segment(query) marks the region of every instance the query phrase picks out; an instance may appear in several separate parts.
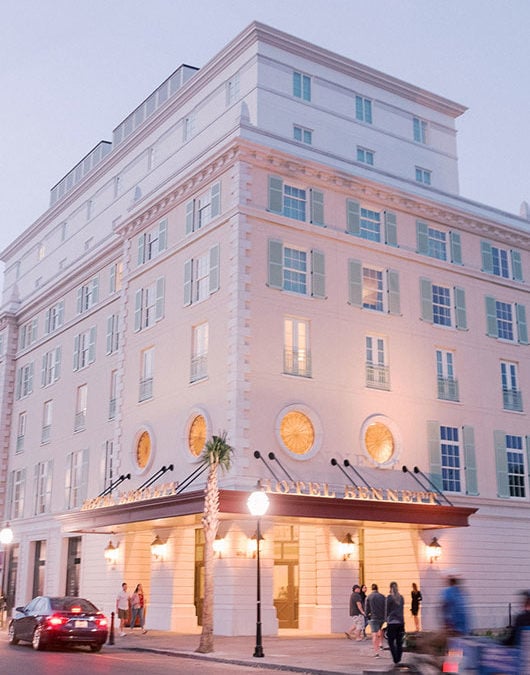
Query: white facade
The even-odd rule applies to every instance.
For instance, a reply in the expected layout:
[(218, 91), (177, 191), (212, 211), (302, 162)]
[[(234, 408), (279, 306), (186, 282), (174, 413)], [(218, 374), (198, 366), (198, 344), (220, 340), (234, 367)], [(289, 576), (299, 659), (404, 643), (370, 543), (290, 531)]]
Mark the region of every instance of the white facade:
[[(253, 489), (257, 479), (270, 480), (274, 510), (263, 521), (263, 620), (266, 633), (288, 626), (316, 632), (345, 630), (350, 585), (357, 578), (384, 588), (395, 578), (406, 596), (413, 580), (422, 586), (424, 627), (435, 626), (438, 593), (446, 571), (458, 569), (467, 583), (476, 627), (506, 624), (509, 603), (520, 588), (529, 587), (527, 528), (530, 509), (528, 393), (529, 372), (527, 323), (530, 235), (528, 221), (459, 196), (455, 121), (465, 107), (259, 24), (253, 24), (199, 71), (183, 66), (114, 130), (113, 146), (103, 143), (91, 165), (81, 163), (53, 188), (51, 208), (2, 253), (6, 268), (0, 321), (2, 421), (1, 499), (15, 537), (9, 576), (11, 601), (22, 605), (37, 592), (79, 591), (111, 612), (121, 580), (142, 581), (149, 597), (148, 621), (153, 628), (196, 631), (201, 592), (200, 498), (187, 508), (185, 498), (204, 486), (204, 473), (177, 495), (175, 486), (196, 470), (204, 438), (225, 429), (235, 450), (232, 470), (220, 480), (227, 500), (220, 532), (227, 546), (216, 564), (216, 633), (244, 634), (253, 630), (255, 562), (246, 550), (256, 525), (234, 498)], [(112, 492), (112, 499), (129, 492), (128, 507), (90, 502), (122, 476), (128, 476)], [(439, 563), (429, 563), (424, 548), (437, 535), (444, 551)], [(157, 533), (167, 544), (162, 559), (153, 559), (149, 545)], [(133, 493), (158, 472), (159, 494)], [(102, 556), (109, 539), (118, 547), (118, 561), (110, 566)], [(339, 542), (352, 533), (356, 551), (345, 560)], [(453, 507), (434, 494), (428, 479), (441, 488)]]

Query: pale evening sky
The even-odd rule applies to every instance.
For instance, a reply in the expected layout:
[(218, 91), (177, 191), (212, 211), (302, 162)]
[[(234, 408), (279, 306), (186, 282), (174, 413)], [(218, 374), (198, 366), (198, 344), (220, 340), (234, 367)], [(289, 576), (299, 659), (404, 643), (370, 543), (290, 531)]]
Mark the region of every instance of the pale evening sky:
[(0, 127), (3, 133), (0, 166), (0, 251), (48, 209), (50, 189), (100, 140), (111, 140), (113, 128), (182, 63), (201, 67), (254, 19), (468, 106), (469, 110), (457, 121), (461, 195), (518, 215), (521, 202), (530, 199), (528, 160), (530, 153), (530, 89), (528, 78), (530, 63), (530, 2), (523, 0), (254, 0), (0, 0)]

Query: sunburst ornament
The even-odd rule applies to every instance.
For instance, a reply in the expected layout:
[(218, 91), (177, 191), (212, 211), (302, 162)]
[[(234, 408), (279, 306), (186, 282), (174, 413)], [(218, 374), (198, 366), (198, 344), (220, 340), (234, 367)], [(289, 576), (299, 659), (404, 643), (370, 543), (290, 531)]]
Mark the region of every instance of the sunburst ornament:
[(195, 416), (190, 426), (188, 437), (188, 446), (191, 454), (198, 458), (202, 452), (206, 443), (207, 429), (207, 425), (204, 416), (199, 414)]
[(295, 454), (302, 455), (307, 453), (312, 449), (315, 439), (315, 433), (313, 425), (309, 417), (300, 411), (289, 411), (282, 419), (280, 425), (280, 435), (284, 445), (290, 451)]
[(390, 429), (383, 422), (374, 422), (367, 427), (365, 431), (364, 440), (365, 447), (370, 456), (378, 463), (381, 464), (388, 462), (393, 456), (395, 449), (395, 444), (394, 437)]
[(152, 449), (151, 439), (150, 435), (148, 431), (143, 431), (139, 438), (137, 442), (136, 449), (136, 461), (137, 465), (140, 469), (144, 469), (147, 465), (149, 461), (151, 454), (151, 447)]

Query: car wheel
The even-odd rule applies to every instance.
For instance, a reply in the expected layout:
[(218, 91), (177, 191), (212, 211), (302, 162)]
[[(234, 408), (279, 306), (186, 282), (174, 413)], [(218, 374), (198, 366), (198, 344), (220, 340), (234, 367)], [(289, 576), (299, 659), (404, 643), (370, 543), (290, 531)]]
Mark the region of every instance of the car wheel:
[(19, 643), (19, 639), (16, 637), (15, 628), (15, 627), (12, 621), (9, 626), (8, 633), (8, 641), (10, 645), (16, 645)]
[(91, 644), (90, 646), (90, 650), (93, 652), (100, 652), (102, 648), (102, 644), (98, 643), (96, 644)]
[(32, 642), (33, 649), (41, 651), (45, 649), (45, 645), (42, 636), (42, 631), (40, 626), (37, 626), (34, 631), (33, 635)]

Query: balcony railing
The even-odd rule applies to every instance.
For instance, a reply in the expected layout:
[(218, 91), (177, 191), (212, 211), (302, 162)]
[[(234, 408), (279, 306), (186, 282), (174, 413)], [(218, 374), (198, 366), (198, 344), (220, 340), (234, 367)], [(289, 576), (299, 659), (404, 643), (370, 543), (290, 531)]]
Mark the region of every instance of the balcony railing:
[(42, 427), (41, 434), (41, 443), (44, 444), (49, 442), (50, 441), (51, 433), (51, 425), (46, 425)]
[(510, 389), (503, 389), (503, 407), (505, 410), (518, 411), (523, 411), (522, 400), (522, 392), (518, 390)]
[(284, 373), (294, 375), (305, 377), (311, 377), (311, 355), (309, 351), (305, 350), (284, 349)]
[(139, 402), (144, 401), (152, 398), (153, 394), (153, 378), (147, 378), (140, 380), (139, 395)]
[(85, 429), (86, 423), (86, 411), (80, 411), (75, 414), (74, 427), (74, 431), (79, 431)]
[(25, 435), (18, 435), (16, 441), (16, 452), (20, 452), (24, 449), (24, 445)]
[(389, 390), (390, 388), (389, 367), (384, 365), (378, 365), (368, 362), (366, 364), (366, 387), (375, 388), (385, 390)]
[(459, 401), (459, 391), (458, 380), (451, 378), (437, 378), (438, 394), (438, 398), (442, 400)]

